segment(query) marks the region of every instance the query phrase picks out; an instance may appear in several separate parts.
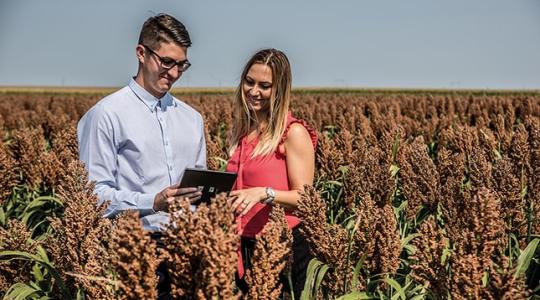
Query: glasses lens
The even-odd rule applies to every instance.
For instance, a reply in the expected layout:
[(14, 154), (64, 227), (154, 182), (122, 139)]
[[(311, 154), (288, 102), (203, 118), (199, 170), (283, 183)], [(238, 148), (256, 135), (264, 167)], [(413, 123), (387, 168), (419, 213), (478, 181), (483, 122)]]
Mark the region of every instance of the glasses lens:
[(192, 64), (188, 61), (185, 61), (181, 66), (181, 70), (184, 71), (186, 71), (191, 65)]
[(163, 68), (169, 69), (175, 66), (176, 64), (176, 62), (174, 60), (166, 58), (161, 58), (161, 64)]
[(161, 58), (161, 66), (165, 69), (170, 69), (177, 65), (179, 66), (179, 70), (182, 71), (182, 72), (187, 70), (191, 65), (187, 60), (183, 62), (177, 62), (171, 59), (163, 58)]

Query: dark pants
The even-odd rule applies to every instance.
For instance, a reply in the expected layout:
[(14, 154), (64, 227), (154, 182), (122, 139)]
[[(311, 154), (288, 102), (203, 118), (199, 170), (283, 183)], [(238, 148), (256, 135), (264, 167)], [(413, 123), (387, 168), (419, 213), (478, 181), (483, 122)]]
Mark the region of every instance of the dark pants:
[[(291, 273), (292, 289), (294, 293), (294, 299), (299, 300), (306, 280), (306, 272), (310, 261), (313, 257), (310, 252), (308, 243), (297, 227), (292, 230), (293, 240), (293, 244), (292, 248), (293, 258), (291, 269)], [(243, 258), (244, 270), (250, 269), (252, 265), (252, 259), (255, 243), (255, 239), (242, 237), (241, 244), (241, 249)], [(283, 292), (291, 293), (291, 287), (289, 283), (288, 274), (282, 273), (280, 276), (280, 282), (283, 287)], [(248, 292), (249, 288), (244, 279), (239, 279), (237, 276), (236, 281), (237, 285), (245, 294)]]
[[(158, 293), (158, 300), (167, 300), (172, 299), (170, 292), (171, 292), (171, 281), (170, 276), (168, 270), (167, 261), (162, 261), (159, 265), (156, 271), (156, 275), (158, 276), (158, 287), (157, 285)], [(158, 250), (165, 248), (165, 245), (161, 239), (161, 233), (154, 232), (150, 235), (156, 242)]]

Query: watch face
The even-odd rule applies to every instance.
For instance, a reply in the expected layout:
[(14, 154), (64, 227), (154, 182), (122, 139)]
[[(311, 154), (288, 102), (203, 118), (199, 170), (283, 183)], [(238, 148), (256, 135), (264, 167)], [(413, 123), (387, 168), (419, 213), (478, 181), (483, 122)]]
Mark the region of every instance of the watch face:
[(263, 202), (266, 204), (272, 204), (274, 200), (275, 196), (275, 192), (272, 188), (268, 187), (266, 189), (267, 199)]

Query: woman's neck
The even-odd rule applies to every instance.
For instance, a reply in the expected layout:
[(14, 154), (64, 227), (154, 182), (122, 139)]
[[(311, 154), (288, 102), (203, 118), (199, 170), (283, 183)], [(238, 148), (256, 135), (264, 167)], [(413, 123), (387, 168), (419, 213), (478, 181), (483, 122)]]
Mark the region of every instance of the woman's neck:
[(260, 134), (268, 125), (268, 114), (266, 113), (261, 112), (257, 112), (256, 111), (254, 120), (251, 126), (250, 131), (256, 131)]

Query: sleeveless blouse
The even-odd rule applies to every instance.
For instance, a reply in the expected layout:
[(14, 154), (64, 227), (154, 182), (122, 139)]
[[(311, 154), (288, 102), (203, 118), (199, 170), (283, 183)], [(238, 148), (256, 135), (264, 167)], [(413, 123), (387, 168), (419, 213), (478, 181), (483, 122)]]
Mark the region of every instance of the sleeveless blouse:
[[(294, 118), (290, 111), (287, 116), (286, 127), (280, 142), (274, 153), (267, 156), (258, 156), (251, 159), (251, 155), (255, 148), (259, 140), (258, 136), (248, 142), (246, 135), (241, 139), (235, 151), (227, 164), (226, 171), (231, 172), (236, 172), (238, 175), (233, 190), (246, 189), (254, 187), (270, 187), (277, 191), (290, 191), (290, 186), (288, 175), (286, 161), (286, 153), (283, 152), (284, 147), (282, 146), (286, 139), (291, 125), (294, 123), (298, 123), (304, 126), (307, 130), (310, 136), (313, 147), (315, 148), (317, 143), (317, 135), (314, 129), (308, 125), (304, 120)], [(244, 216), (237, 217), (237, 230), (240, 235), (244, 237), (253, 238), (262, 231), (269, 218), (269, 214), (271, 210), (271, 206), (257, 202)], [(293, 228), (300, 224), (299, 218), (293, 215), (291, 211), (286, 211), (285, 215), (289, 228)], [(243, 268), (241, 264), (242, 258), (239, 254), (239, 274), (241, 278), (243, 274)]]

